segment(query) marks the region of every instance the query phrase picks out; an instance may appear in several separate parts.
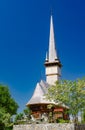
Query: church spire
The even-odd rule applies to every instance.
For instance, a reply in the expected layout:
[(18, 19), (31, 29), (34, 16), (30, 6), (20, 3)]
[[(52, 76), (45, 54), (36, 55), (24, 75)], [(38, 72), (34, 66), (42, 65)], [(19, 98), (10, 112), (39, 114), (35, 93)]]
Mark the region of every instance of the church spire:
[(50, 29), (49, 44), (49, 51), (48, 56), (46, 55), (45, 65), (46, 69), (46, 82), (52, 85), (58, 80), (59, 80), (59, 79), (61, 75), (61, 68), (62, 66), (60, 60), (58, 59), (57, 52), (55, 48), (55, 40), (54, 35), (53, 20), (52, 16), (51, 14), (50, 25)]
[(57, 59), (58, 59), (55, 47), (55, 41), (54, 34), (53, 21), (52, 15), (51, 14), (50, 27), (50, 31), (49, 44), (49, 62), (53, 62)]

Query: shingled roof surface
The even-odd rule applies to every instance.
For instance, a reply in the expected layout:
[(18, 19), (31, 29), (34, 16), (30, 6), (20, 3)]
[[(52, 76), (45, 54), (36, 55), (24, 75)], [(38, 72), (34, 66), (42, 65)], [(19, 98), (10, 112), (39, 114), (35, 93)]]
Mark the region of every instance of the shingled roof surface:
[(53, 102), (48, 101), (50, 100), (45, 99), (45, 94), (47, 93), (49, 86), (45, 81), (41, 80), (39, 84), (38, 82), (37, 84), (34, 91), (32, 98), (30, 99), (26, 105), (39, 104), (48, 104)]

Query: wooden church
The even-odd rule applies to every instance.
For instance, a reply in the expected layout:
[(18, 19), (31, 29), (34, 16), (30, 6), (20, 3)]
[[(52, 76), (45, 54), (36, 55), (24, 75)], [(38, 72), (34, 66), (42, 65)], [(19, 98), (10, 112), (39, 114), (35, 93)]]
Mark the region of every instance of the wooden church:
[[(31, 98), (26, 105), (26, 106), (30, 108), (32, 112), (32, 116), (36, 119), (41, 119), (43, 115), (45, 118), (46, 116), (45, 120), (46, 118), (47, 120), (50, 115), (51, 112), (53, 119), (59, 119), (59, 118), (67, 120), (69, 119), (69, 115), (67, 113), (66, 115), (66, 110), (69, 110), (67, 109), (69, 108), (64, 105), (59, 106), (59, 104), (55, 102), (52, 101), (52, 102), (48, 100), (45, 98), (45, 94), (48, 92), (48, 88), (52, 85), (54, 85), (57, 80), (60, 80), (61, 73), (61, 69), (62, 65), (59, 58), (58, 59), (57, 50), (55, 48), (55, 40), (54, 36), (53, 19), (51, 14), (50, 24), (50, 28), (49, 45), (49, 50), (47, 55), (46, 53), (46, 59), (44, 65), (45, 65), (46, 81), (41, 80), (36, 86), (33, 94)], [(50, 108), (47, 106), (51, 104), (53, 104), (53, 107)]]

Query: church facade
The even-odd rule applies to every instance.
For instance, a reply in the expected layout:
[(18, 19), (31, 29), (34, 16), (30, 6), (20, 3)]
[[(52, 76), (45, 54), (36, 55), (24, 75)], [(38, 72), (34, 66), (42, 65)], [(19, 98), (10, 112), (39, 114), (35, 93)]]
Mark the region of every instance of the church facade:
[[(47, 54), (46, 52), (46, 57), (44, 65), (45, 65), (45, 69), (46, 81), (41, 80), (36, 86), (33, 94), (31, 98), (26, 105), (28, 107), (31, 109), (33, 117), (37, 119), (39, 118), (40, 120), (42, 117), (42, 115), (44, 115), (48, 118), (50, 116), (50, 112), (51, 113), (54, 119), (55, 119), (61, 118), (66, 120), (70, 117), (64, 112), (69, 108), (67, 108), (64, 106), (59, 106), (59, 104), (52, 101), (52, 102), (48, 100), (45, 97), (46, 92), (47, 94), (48, 89), (50, 86), (55, 84), (55, 82), (59, 80), (61, 75), (61, 69), (62, 65), (59, 58), (58, 59), (57, 49), (55, 47), (55, 40), (54, 35), (53, 20), (52, 16), (51, 14), (50, 24), (50, 28), (49, 45), (49, 49)], [(48, 106), (49, 105), (51, 104), (54, 104), (52, 108), (49, 109)]]

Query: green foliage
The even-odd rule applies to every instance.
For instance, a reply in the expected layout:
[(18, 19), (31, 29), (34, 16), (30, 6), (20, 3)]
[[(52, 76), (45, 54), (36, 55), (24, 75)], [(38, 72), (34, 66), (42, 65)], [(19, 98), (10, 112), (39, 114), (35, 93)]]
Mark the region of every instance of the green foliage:
[(12, 98), (10, 93), (8, 87), (1, 84), (0, 85), (0, 126), (2, 126), (2, 130), (5, 128), (8, 128), (12, 126), (13, 124), (13, 122), (12, 124), (10, 120), (12, 116), (12, 115), (16, 114), (18, 107), (18, 105), (13, 98)]
[(18, 110), (18, 105), (13, 98), (12, 98), (10, 93), (8, 87), (1, 84), (0, 85), (0, 108), (2, 108), (7, 112), (11, 114), (9, 115), (13, 115), (16, 114), (17, 108)]
[(23, 124), (28, 121), (30, 121), (31, 110), (29, 108), (25, 108), (22, 113), (18, 113), (15, 118), (15, 122), (14, 120), (15, 124)]
[(15, 119), (14, 123), (15, 121), (15, 123), (19, 121), (19, 123), (21, 119), (22, 121), (23, 117), (23, 113), (20, 113), (16, 115)]
[(59, 105), (65, 104), (69, 109), (69, 113), (72, 114), (72, 115), (74, 119), (75, 120), (79, 111), (82, 111), (83, 108), (85, 108), (85, 78), (81, 79), (79, 79), (74, 81), (64, 80), (57, 81), (54, 86), (50, 87), (48, 90), (48, 95), (47, 93), (46, 98), (50, 100), (54, 100), (55, 102), (59, 103)]
[(31, 115), (31, 111), (29, 107), (23, 110), (23, 111), (25, 115)]
[(69, 123), (69, 120), (59, 119), (57, 119), (56, 122), (59, 123)]
[(82, 123), (85, 123), (85, 108), (82, 112)]
[(4, 130), (4, 128), (11, 128), (13, 125), (14, 124), (10, 121), (11, 115), (4, 110), (5, 109), (0, 108), (0, 122), (1, 130)]
[(84, 109), (83, 116), (83, 120), (85, 124), (85, 111)]

